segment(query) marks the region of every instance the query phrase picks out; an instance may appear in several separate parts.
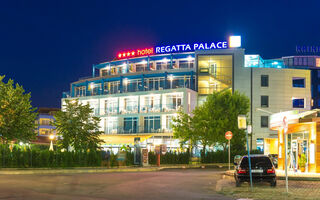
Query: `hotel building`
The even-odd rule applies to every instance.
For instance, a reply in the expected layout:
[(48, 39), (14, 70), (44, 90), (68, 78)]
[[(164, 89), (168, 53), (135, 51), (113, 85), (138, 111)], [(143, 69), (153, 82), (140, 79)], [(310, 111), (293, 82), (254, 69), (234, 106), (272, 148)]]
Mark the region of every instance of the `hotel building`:
[(134, 138), (139, 137), (142, 145), (152, 148), (158, 145), (164, 144), (169, 148), (179, 148), (179, 141), (173, 138), (171, 123), (178, 110), (181, 109), (190, 114), (195, 107), (205, 101), (207, 95), (215, 91), (220, 91), (224, 89), (238, 90), (249, 98), (251, 103), (249, 117), (249, 123), (253, 126), (252, 148), (265, 149), (265, 141), (277, 137), (277, 132), (269, 129), (269, 116), (273, 113), (294, 109), (301, 110), (309, 110), (320, 105), (318, 81), (319, 77), (317, 68), (320, 67), (320, 57), (314, 56), (295, 56), (276, 59), (263, 60), (259, 55), (246, 55), (244, 50), (241, 46), (241, 38), (237, 36), (231, 36), (228, 41), (221, 41), (209, 43), (183, 44), (168, 46), (162, 46), (136, 50), (120, 52), (115, 60), (93, 65), (92, 78), (81, 78), (71, 84), (70, 91), (63, 93), (62, 106), (65, 99), (72, 99), (77, 98), (81, 103), (89, 104), (94, 110), (94, 114), (101, 118), (100, 125), (101, 129), (104, 133), (101, 137), (105, 142), (102, 146), (118, 148), (123, 145), (130, 145), (134, 144)]

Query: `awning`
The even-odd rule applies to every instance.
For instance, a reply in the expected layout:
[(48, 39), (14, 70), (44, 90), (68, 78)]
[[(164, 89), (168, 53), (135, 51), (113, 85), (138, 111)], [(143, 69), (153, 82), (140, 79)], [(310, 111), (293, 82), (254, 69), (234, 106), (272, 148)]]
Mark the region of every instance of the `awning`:
[(104, 144), (103, 142), (102, 145), (133, 145), (134, 143), (134, 138), (140, 137), (140, 142), (142, 142), (151, 137), (153, 136), (151, 135), (103, 135), (99, 137), (101, 138), (100, 139), (104, 140)]

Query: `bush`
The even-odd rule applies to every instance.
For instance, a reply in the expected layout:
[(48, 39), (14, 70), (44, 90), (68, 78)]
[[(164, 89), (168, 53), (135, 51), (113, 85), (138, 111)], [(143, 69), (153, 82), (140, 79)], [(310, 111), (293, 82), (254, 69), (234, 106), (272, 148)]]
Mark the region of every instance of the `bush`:
[[(201, 163), (228, 163), (228, 151), (219, 150), (221, 151), (211, 152), (206, 152), (205, 155), (201, 151)], [(244, 151), (231, 151), (230, 154), (231, 154), (230, 157), (231, 163), (233, 162), (234, 158), (234, 156), (239, 155), (244, 156), (242, 155), (247, 155), (247, 151), (243, 150)], [(263, 154), (263, 152), (257, 149), (253, 149), (255, 150), (250, 151), (250, 154)]]
[[(189, 164), (190, 159), (190, 155), (188, 152), (184, 153), (180, 153), (168, 152), (166, 154), (162, 154), (160, 157), (160, 164)], [(149, 152), (148, 157), (149, 164), (154, 165), (156, 164), (157, 160), (157, 155), (154, 153), (156, 152)]]

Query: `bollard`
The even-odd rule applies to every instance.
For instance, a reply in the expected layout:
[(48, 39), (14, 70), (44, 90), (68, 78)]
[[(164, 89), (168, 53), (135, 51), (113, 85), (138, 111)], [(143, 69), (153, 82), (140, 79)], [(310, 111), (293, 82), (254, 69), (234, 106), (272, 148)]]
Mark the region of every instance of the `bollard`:
[(157, 166), (160, 167), (160, 154), (157, 154)]

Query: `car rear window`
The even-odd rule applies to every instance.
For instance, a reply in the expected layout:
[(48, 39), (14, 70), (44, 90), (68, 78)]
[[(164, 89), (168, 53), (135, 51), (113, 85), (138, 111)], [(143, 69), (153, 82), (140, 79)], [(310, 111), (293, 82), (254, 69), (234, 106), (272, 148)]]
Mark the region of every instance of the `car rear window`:
[[(251, 167), (253, 168), (266, 167), (271, 168), (272, 166), (272, 164), (269, 158), (267, 157), (251, 157)], [(240, 166), (241, 168), (245, 168), (248, 167), (248, 157), (244, 157), (241, 162)]]

